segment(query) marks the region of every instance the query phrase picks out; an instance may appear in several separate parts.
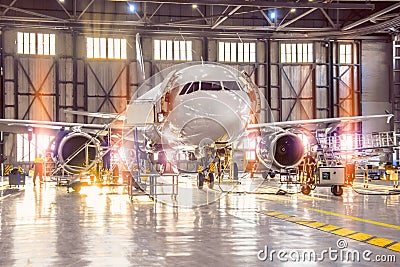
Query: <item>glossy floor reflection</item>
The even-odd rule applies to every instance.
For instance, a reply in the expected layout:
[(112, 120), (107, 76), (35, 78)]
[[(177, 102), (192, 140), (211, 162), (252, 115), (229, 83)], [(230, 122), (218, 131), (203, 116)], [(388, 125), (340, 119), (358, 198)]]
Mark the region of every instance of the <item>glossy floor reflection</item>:
[[(118, 189), (111, 190), (95, 188), (89, 188), (79, 193), (67, 193), (65, 187), (57, 187), (51, 183), (33, 187), (29, 182), (23, 192), (0, 200), (0, 266), (231, 266), (377, 266), (376, 262), (343, 262), (339, 260), (331, 260), (327, 257), (322, 261), (295, 262), (277, 258), (261, 260), (266, 247), (271, 251), (307, 249), (319, 252), (331, 248), (337, 249), (337, 242), (340, 236), (262, 214), (262, 210), (272, 210), (360, 231), (385, 238), (400, 239), (399, 228), (393, 227), (400, 225), (399, 195), (386, 196), (380, 195), (360, 195), (346, 187), (343, 197), (335, 197), (325, 188), (318, 188), (310, 197), (299, 194), (276, 195), (269, 192), (276, 192), (275, 183), (264, 183), (257, 193), (223, 194), (208, 205), (202, 205), (190, 208), (178, 207), (150, 201), (146, 196), (135, 197), (131, 202), (126, 194), (118, 194)], [(362, 251), (369, 250), (375, 255), (396, 255), (397, 263), (390, 262), (378, 264), (384, 266), (397, 266), (400, 259), (400, 253), (363, 242), (342, 238), (347, 241), (349, 249)], [(203, 197), (206, 192), (193, 188), (189, 202)], [(381, 226), (371, 222), (382, 222)], [(356, 220), (352, 216), (363, 220)]]

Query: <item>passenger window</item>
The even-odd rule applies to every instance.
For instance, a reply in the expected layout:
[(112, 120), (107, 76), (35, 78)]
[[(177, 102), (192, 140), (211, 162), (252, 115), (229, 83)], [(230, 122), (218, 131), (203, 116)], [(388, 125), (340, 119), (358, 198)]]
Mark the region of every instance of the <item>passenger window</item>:
[(235, 81), (223, 81), (223, 85), (225, 90), (240, 90), (240, 88), (237, 82)]
[(202, 82), (201, 85), (201, 90), (210, 91), (217, 91), (222, 90), (222, 87), (220, 82), (218, 81), (212, 81), (208, 82)]

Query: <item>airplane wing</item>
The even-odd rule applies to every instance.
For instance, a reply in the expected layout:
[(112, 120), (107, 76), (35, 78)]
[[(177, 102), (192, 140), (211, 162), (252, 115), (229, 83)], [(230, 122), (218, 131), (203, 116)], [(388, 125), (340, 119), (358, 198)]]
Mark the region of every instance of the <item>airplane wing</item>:
[(85, 116), (90, 117), (100, 118), (105, 119), (110, 119), (125, 120), (125, 116), (117, 113), (112, 113), (94, 112), (78, 111), (68, 110), (64, 110), (64, 113), (68, 114)]
[(367, 120), (383, 118), (387, 119), (386, 120), (388, 124), (391, 118), (395, 115), (391, 114), (383, 114), (381, 115), (371, 115), (359, 116), (345, 117), (329, 118), (319, 119), (301, 120), (287, 121), (275, 122), (271, 122), (255, 124), (249, 124), (247, 127), (248, 130), (260, 128), (275, 127), (287, 128), (292, 127), (301, 127), (310, 125), (314, 125), (320, 128), (323, 126), (326, 127), (327, 125), (336, 124), (334, 128), (336, 128), (342, 124), (359, 122)]
[(71, 128), (75, 127), (80, 128), (85, 128), (89, 130), (95, 131), (96, 130), (100, 130), (104, 128), (104, 124), (86, 124), (80, 123), (58, 122), (49, 121), (31, 120), (9, 119), (0, 119), (0, 130), (4, 132), (22, 133), (27, 131), (27, 128), (38, 128), (45, 129), (56, 132), (62, 127), (67, 127)]

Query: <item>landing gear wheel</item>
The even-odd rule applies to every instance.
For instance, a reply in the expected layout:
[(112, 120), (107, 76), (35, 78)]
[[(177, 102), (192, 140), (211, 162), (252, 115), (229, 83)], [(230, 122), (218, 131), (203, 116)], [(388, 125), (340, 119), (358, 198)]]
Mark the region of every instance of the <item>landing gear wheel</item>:
[(311, 191), (311, 187), (308, 185), (302, 185), (301, 188), (301, 192), (305, 195), (309, 195)]
[(198, 178), (197, 176), (198, 184), (198, 188), (201, 189), (203, 188), (204, 180), (205, 180), (204, 173), (200, 172), (202, 173), (198, 173)]
[(337, 185), (333, 185), (331, 188), (331, 192), (336, 196), (341, 196), (343, 194), (343, 190), (342, 186)]

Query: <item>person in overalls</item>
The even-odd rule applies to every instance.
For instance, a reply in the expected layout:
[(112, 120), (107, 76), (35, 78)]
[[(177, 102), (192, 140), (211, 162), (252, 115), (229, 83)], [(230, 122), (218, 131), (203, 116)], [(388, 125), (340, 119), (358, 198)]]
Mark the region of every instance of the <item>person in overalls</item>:
[(34, 170), (33, 181), (34, 187), (36, 184), (36, 177), (39, 176), (39, 182), (41, 183), (43, 182), (44, 164), (44, 159), (43, 159), (41, 154), (39, 154), (38, 157), (35, 158), (33, 165)]

